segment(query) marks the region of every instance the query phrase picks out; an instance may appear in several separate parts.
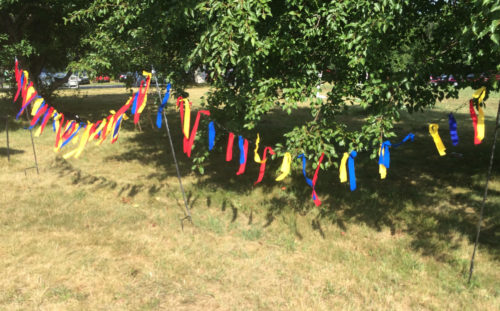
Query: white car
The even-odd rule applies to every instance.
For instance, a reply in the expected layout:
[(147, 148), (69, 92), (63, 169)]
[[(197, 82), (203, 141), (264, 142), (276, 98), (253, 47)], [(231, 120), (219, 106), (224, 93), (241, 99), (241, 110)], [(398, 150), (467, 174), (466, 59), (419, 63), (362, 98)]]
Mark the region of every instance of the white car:
[(79, 77), (76, 75), (71, 75), (69, 78), (67, 83), (69, 88), (79, 88)]

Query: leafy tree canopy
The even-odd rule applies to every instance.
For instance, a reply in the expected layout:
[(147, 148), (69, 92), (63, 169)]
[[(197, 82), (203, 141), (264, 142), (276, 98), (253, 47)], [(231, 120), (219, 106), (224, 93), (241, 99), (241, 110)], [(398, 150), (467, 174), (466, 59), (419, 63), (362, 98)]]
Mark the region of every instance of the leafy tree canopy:
[(64, 19), (69, 13), (87, 2), (80, 0), (67, 1), (63, 0), (49, 0), (45, 1), (27, 0), (0, 0), (0, 67), (12, 69), (15, 55), (22, 61), (23, 67), (29, 71), (34, 82), (38, 84), (37, 78), (43, 69), (52, 70), (66, 70), (70, 61), (79, 59), (84, 52), (80, 43), (81, 36), (86, 32), (86, 24), (70, 25), (65, 24)]
[[(1, 57), (13, 53), (25, 57), (31, 71), (36, 74), (46, 64), (113, 72), (142, 70), (154, 64), (181, 91), (195, 68), (205, 66), (210, 74), (212, 89), (207, 98), (207, 104), (218, 122), (235, 131), (250, 131), (258, 125), (264, 115), (277, 108), (290, 113), (299, 108), (297, 103), (307, 103), (312, 118), (285, 134), (286, 142), (277, 149), (317, 156), (323, 151), (332, 159), (347, 149), (376, 151), (382, 139), (395, 136), (393, 125), (402, 110), (419, 111), (431, 106), (444, 97), (458, 95), (458, 89), (450, 84), (431, 85), (429, 75), (452, 74), (459, 78), (471, 73), (499, 72), (500, 0), (346, 0), (342, 1), (316, 0), (303, 1), (295, 0), (168, 0), (109, 0), (77, 1), (49, 0), (40, 5), (38, 1), (0, 0), (0, 22), (4, 31), (0, 33)], [(361, 127), (349, 127), (338, 118), (352, 109), (361, 110), (364, 115)], [(316, 97), (318, 83), (328, 86), (329, 91), (326, 101)], [(489, 81), (491, 89), (499, 89), (495, 79)]]
[[(310, 102), (311, 120), (285, 134), (287, 141), (280, 151), (295, 151), (317, 156), (324, 150), (329, 157), (335, 157), (347, 149), (376, 150), (383, 139), (394, 136), (393, 125), (402, 108), (411, 111), (423, 110), (446, 96), (458, 96), (458, 88), (445, 84), (436, 86), (429, 84), (429, 76), (444, 73), (464, 77), (468, 74), (499, 70), (499, 35), (500, 5), (498, 1), (358, 0), (336, 1), (261, 0), (239, 1), (206, 0), (200, 2), (190, 14), (206, 27), (191, 55), (190, 64), (206, 64), (210, 68), (215, 87), (208, 97), (208, 103), (231, 128), (253, 129), (265, 114), (276, 108), (292, 113), (298, 102)], [(360, 107), (366, 115), (361, 128), (351, 128), (337, 119), (352, 107)], [(321, 82), (331, 84), (326, 101), (315, 98), (318, 76), (321, 72)]]

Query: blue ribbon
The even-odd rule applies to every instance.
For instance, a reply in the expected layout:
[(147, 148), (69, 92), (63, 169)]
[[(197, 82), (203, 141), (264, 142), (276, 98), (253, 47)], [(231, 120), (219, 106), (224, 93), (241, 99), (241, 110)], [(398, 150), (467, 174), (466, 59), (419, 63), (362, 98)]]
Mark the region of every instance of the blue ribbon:
[(61, 148), (63, 147), (73, 139), (77, 134), (81, 128), (85, 128), (87, 126), (85, 125), (79, 124), (79, 125), (76, 131), (65, 141), (63, 143), (61, 146)]
[(53, 132), (56, 132), (56, 118), (58, 115), (57, 111), (56, 113), (55, 111), (53, 118), (53, 125), (52, 123), (53, 127)]
[(383, 153), (380, 154), (379, 159), (379, 165), (383, 165), (387, 168), (389, 168), (390, 164), (390, 158), (389, 147), (391, 147), (391, 145), (390, 141), (386, 140), (388, 141), (383, 142), (382, 147), (381, 145), (381, 150), (383, 150)]
[(210, 152), (212, 150), (214, 146), (215, 136), (215, 131), (214, 122), (212, 121), (210, 121), (208, 125), (209, 133), (208, 132), (209, 144), (209, 148)]
[(169, 82), (167, 85), (166, 92), (163, 99), (161, 104), (158, 110), (156, 124), (158, 128), (161, 128), (162, 124), (162, 113), (167, 103), (170, 96), (170, 93), (171, 85)]
[(415, 135), (413, 133), (409, 133), (402, 141), (396, 144), (392, 145), (393, 148), (396, 148), (400, 146), (404, 143), (408, 141), (409, 140), (414, 141)]
[(353, 191), (356, 189), (356, 179), (355, 175), (354, 158), (357, 156), (357, 152), (353, 150), (350, 154), (349, 156), (348, 163), (349, 174), (350, 190)]
[[(29, 126), (29, 129), (33, 129), (39, 122), (39, 121), (43, 119), (42, 116), (39, 116), (35, 124), (31, 126)], [(37, 115), (41, 108), (45, 106), (45, 101), (43, 101), (39, 108), (38, 108), (36, 113), (34, 117)], [(48, 108), (47, 110), (46, 114), (48, 112)], [(45, 114), (44, 115), (45, 117)]]
[(307, 183), (310, 187), (314, 187), (313, 186), (312, 180), (307, 177), (306, 172), (306, 158), (304, 154), (303, 153), (297, 156), (298, 159), (302, 158), (302, 162), (303, 174)]
[(134, 96), (133, 103), (131, 111), (131, 113), (135, 115), (136, 111), (139, 92), (137, 91)]
[(118, 133), (120, 126), (121, 123), (123, 118), (123, 113), (118, 119), (115, 125), (115, 126), (112, 137), (113, 137)]
[(459, 142), (459, 139), (457, 131), (457, 124), (455, 119), (453, 113), (450, 113), (449, 116), (449, 127), (451, 139), (454, 146), (457, 146)]
[(246, 163), (246, 159), (244, 149), (244, 138), (242, 136), (238, 136), (239, 140), (240, 158), (240, 165)]

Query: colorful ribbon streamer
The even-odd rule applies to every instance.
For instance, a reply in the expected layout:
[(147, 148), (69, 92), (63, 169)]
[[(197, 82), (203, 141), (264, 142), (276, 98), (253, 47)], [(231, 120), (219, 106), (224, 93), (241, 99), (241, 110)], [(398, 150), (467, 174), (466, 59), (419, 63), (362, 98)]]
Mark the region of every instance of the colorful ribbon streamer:
[(356, 189), (356, 179), (355, 174), (354, 159), (357, 155), (357, 152), (353, 150), (349, 153), (345, 152), (341, 161), (341, 162), (339, 170), (339, 174), (340, 182), (342, 183), (347, 182), (347, 172), (346, 165), (348, 168), (349, 174), (350, 190), (353, 191)]
[(402, 141), (396, 144), (394, 144), (390, 147), (395, 148), (396, 148), (400, 146), (409, 140), (411, 140), (413, 142), (415, 138), (415, 135), (413, 133), (409, 133)]
[(478, 104), (480, 105), (483, 101), (486, 95), (486, 87), (482, 86), (484, 87), (482, 87), (474, 92), (473, 94), (473, 98), (476, 99)]
[(162, 124), (162, 120), (163, 116), (162, 114), (164, 109), (165, 108), (167, 103), (170, 96), (171, 83), (168, 83), (166, 88), (166, 92), (157, 113), (157, 117), (156, 124), (158, 128), (161, 128)]
[(210, 121), (208, 125), (208, 137), (209, 141), (208, 142), (210, 152), (213, 149), (215, 141), (215, 131), (214, 122), (212, 121)]
[(381, 177), (381, 179), (385, 179), (387, 174), (387, 170), (390, 166), (390, 154), (389, 147), (391, 147), (391, 143), (387, 140), (381, 144), (381, 147), (379, 151), (379, 173)]
[(261, 182), (264, 176), (267, 159), (266, 158), (267, 152), (268, 150), (270, 154), (273, 155), (275, 154), (274, 150), (270, 147), (265, 147), (264, 152), (263, 150), (263, 155), (260, 167), (258, 178), (254, 185), (256, 185)]
[(261, 135), (257, 134), (256, 142), (255, 144), (256, 146), (254, 150), (254, 161), (257, 163), (261, 164), (263, 160), (261, 160), (260, 155), (259, 157), (258, 151), (260, 140), (260, 136)]
[[(483, 137), (484, 139), (484, 114), (481, 108), (479, 106), (478, 109), (480, 115), (479, 120), (479, 122), (482, 122), (482, 126), (478, 124), (478, 117), (476, 114), (473, 100), (470, 100), (469, 105), (470, 111), (470, 115), (473, 123), (474, 133), (474, 144), (476, 145), (481, 144), (482, 140)], [(479, 132), (482, 131), (482, 133)], [(482, 136), (482, 138), (479, 137)]]
[(318, 162), (317, 169), (316, 167), (315, 173), (312, 180), (307, 177), (306, 170), (306, 158), (304, 154), (300, 154), (297, 158), (299, 159), (301, 158), (302, 159), (303, 169), (303, 174), (305, 178), (307, 184), (313, 189), (312, 192), (312, 197), (314, 202), (316, 206), (320, 206), (321, 205), (321, 201), (319, 199), (315, 190), (315, 186), (317, 181), (320, 166), (324, 157), (324, 153), (322, 153)]
[(232, 155), (234, 140), (234, 133), (230, 132), (229, 134), (227, 147), (226, 154), (226, 161), (228, 162), (232, 160)]
[(429, 124), (429, 132), (433, 139), (440, 156), (442, 156), (446, 155), (445, 149), (446, 151), (446, 149), (440, 137), (438, 132), (439, 126), (438, 124), (432, 123), (433, 124)]
[(453, 146), (457, 146), (459, 143), (459, 139), (457, 129), (457, 124), (454, 116), (452, 112), (448, 115), (449, 119), (449, 126), (450, 136)]
[(50, 107), (44, 116), (41, 124), (37, 131), (36, 130), (35, 136), (38, 137), (42, 134), (45, 127), (48, 122), (49, 118), (53, 116), (55, 109), (52, 107)]
[(244, 137), (240, 136), (237, 138), (239, 139), (240, 159), (240, 166), (238, 171), (236, 174), (236, 175), (240, 175), (244, 173), (245, 171), (247, 159), (248, 149), (248, 140), (243, 138)]
[(281, 173), (276, 179), (276, 181), (280, 181), (287, 177), (288, 176), (290, 172), (291, 162), (291, 154), (288, 152), (286, 152), (283, 157), (283, 161), (280, 169)]
[(197, 131), (198, 128), (201, 115), (202, 114), (207, 115), (205, 116), (210, 116), (210, 111), (206, 110), (200, 110), (202, 111), (198, 111), (194, 125), (191, 133), (187, 142), (186, 149), (186, 153), (189, 158), (191, 155), (192, 150)]

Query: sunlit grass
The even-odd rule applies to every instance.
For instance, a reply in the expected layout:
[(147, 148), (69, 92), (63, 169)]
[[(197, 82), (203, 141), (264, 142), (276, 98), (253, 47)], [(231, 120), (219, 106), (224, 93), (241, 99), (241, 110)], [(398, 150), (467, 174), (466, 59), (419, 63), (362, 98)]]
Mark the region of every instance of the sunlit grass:
[[(319, 172), (318, 193), (323, 202), (321, 209), (313, 206), (309, 188), (298, 171), (279, 184), (273, 178), (280, 161), (270, 161), (263, 183), (253, 187), (259, 167), (250, 161), (245, 175), (236, 176), (237, 160), (225, 162), (224, 139), (209, 156), (204, 177), (190, 172), (191, 160), (182, 154), (178, 115), (170, 101), (168, 113), (184, 184), (193, 216), (193, 225), (185, 222), (182, 232), (183, 204), (165, 132), (151, 129), (151, 118), (155, 120), (153, 89), (148, 98), (149, 107), (141, 121), (142, 133), (128, 122), (116, 144), (89, 145), (80, 159), (64, 160), (53, 152), (54, 136), (50, 129), (35, 141), (41, 175), (30, 169), (34, 162), (29, 132), (23, 129), (25, 122), (10, 120), (11, 162), (6, 159), (4, 128), (0, 125), (0, 252), (0, 309), (13, 310), (38, 309), (197, 310), (217, 309), (258, 310), (407, 309), (496, 310), (500, 302), (499, 227), (500, 184), (496, 160), (485, 215), (485, 221), (472, 285), (465, 283), (492, 140), (494, 117), (499, 96), (491, 93), (487, 108), (487, 135), (484, 144), (473, 146), (468, 106), (456, 112), (461, 145), (452, 148), (447, 130), (447, 113), (466, 101), (472, 90), (465, 90), (460, 99), (444, 101), (431, 111), (404, 116), (397, 129), (401, 136), (413, 130), (417, 140), (392, 151), (390, 171), (386, 180), (378, 179), (377, 162), (360, 153), (356, 163), (359, 190), (351, 193), (346, 185), (338, 183), (338, 173), (333, 169)], [(66, 90), (57, 95), (55, 104), (93, 120), (124, 104), (129, 95), (126, 89), (82, 91)], [(440, 158), (426, 129), (429, 120), (440, 120), (441, 135), (450, 154)], [(272, 131), (264, 132), (267, 141), (277, 138), (285, 126), (274, 121)], [(192, 101), (197, 105), (206, 88), (190, 90)], [(2, 99), (0, 108), (13, 116), (10, 99)], [(202, 136), (195, 146), (195, 153), (206, 147)], [(286, 122), (301, 122), (292, 118)]]

